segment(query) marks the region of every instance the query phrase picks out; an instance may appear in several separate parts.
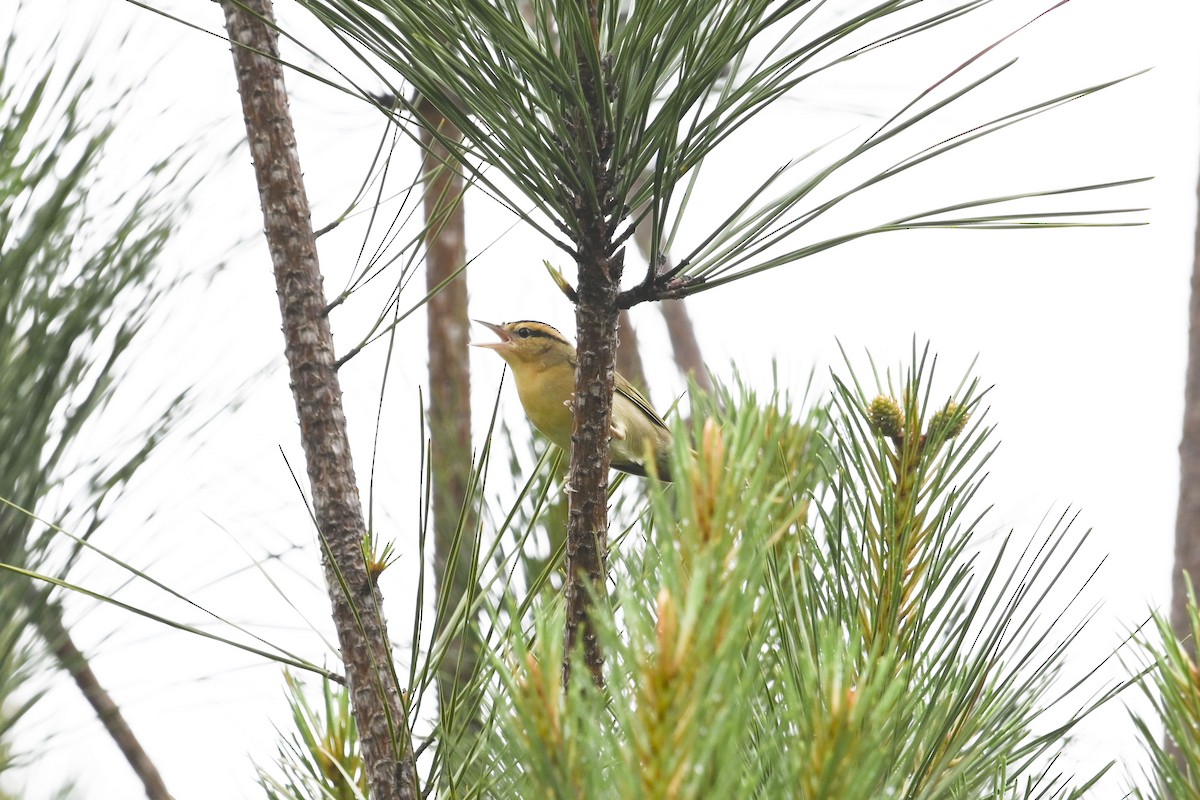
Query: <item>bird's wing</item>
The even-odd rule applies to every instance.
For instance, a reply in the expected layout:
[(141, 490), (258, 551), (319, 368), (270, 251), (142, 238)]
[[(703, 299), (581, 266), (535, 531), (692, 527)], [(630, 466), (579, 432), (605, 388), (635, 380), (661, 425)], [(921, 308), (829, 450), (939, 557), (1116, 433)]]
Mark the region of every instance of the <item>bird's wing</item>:
[(615, 375), (615, 390), (636, 405), (655, 424), (664, 429), (668, 429), (667, 425), (657, 413), (646, 398), (627, 380), (619, 374)]
[[(657, 413), (647, 399), (626, 379), (620, 373), (615, 373), (615, 391), (623, 396), (644, 412), (655, 425), (669, 431), (669, 427)], [(573, 356), (568, 360), (573, 369), (577, 367), (577, 357)]]

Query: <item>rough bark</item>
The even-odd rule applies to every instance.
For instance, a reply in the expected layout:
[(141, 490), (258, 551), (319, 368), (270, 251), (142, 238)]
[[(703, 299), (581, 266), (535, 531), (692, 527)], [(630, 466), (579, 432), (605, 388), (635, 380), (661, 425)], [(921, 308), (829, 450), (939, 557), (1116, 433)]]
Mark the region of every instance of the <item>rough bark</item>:
[(572, 654), (580, 641), (586, 665), (596, 686), (604, 685), (603, 671), (604, 657), (591, 620), (592, 601), (604, 596), (607, 573), (607, 497), (610, 460), (608, 446), (610, 433), (618, 316), (616, 302), (624, 253), (608, 258), (593, 253), (590, 260), (580, 260), (577, 312), (578, 357), (570, 477), (571, 490), (568, 517), (567, 568), (565, 595), (567, 618), (563, 669), (564, 685), (569, 685)]
[(266, 235), (275, 274), (292, 389), (296, 405), (317, 527), (323, 543), (323, 565), (373, 800), (410, 799), (417, 797), (416, 781), (405, 711), (393, 669), (380, 593), (364, 562), (362, 547), (365, 525), (352, 462), (319, 264), (278, 51), (271, 0), (226, 0), (223, 5), (264, 218)]
[[(471, 473), (471, 414), (468, 348), (469, 328), (466, 275), (460, 272), (466, 261), (464, 208), (461, 202), (465, 184), (454, 157), (432, 130), (455, 142), (462, 136), (431, 103), (421, 102), (418, 109), (425, 126), (419, 135), (424, 149), (423, 164), (427, 290), (431, 296), (427, 304), (429, 368), (429, 426), (431, 435), (435, 580), (446, 601), (435, 622), (435, 635), (441, 637), (450, 616), (464, 599), (474, 595), (475, 542), (474, 521), (467, 499)], [(453, 695), (467, 685), (475, 674), (480, 656), (480, 645), (474, 625), (468, 625), (450, 642), (438, 670), (438, 698), (444, 724)], [(455, 722), (478, 728), (477, 714)], [(464, 534), (455, 547), (461, 517)]]
[[(1190, 641), (1191, 632), (1187, 612), (1187, 597), (1183, 575), (1189, 575), (1194, 585), (1200, 586), (1200, 218), (1198, 218), (1195, 234), (1194, 258), (1189, 307), (1189, 328), (1182, 441), (1179, 447), (1181, 476), (1175, 535), (1175, 558), (1172, 586), (1171, 621), (1176, 636), (1185, 641)], [(1196, 191), (1200, 198), (1200, 185)]]
[(58, 663), (72, 678), (88, 703), (143, 785), (147, 797), (151, 800), (171, 800), (171, 796), (159, 772), (124, 717), (119, 707), (101, 683), (84, 655), (73, 642), (69, 632), (63, 623), (61, 607), (46, 600), (44, 593), (31, 586), (26, 595), (32, 621)]
[[(595, 73), (587, 53), (577, 53), (584, 108), (568, 112), (578, 153), (586, 153), (590, 163), (575, 165), (577, 169), (591, 171), (588, 191), (575, 198), (578, 281), (576, 307), (577, 359), (567, 538), (567, 572), (565, 586), (566, 622), (564, 659), (562, 667), (564, 687), (569, 686), (572, 657), (579, 644), (594, 684), (604, 687), (604, 657), (590, 613), (595, 600), (606, 596), (607, 560), (609, 444), (617, 342), (618, 300), (625, 251), (613, 249), (614, 218), (623, 214), (613, 195), (616, 178), (612, 155), (612, 133), (605, 122), (609, 93), (604, 76)], [(599, 12), (595, 0), (582, 0), (592, 30), (592, 46), (599, 47)]]

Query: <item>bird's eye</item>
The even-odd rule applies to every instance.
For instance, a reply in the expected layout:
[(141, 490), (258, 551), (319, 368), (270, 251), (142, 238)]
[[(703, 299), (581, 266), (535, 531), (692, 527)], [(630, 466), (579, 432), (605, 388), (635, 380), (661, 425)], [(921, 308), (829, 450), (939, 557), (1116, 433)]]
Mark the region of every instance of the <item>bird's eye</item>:
[(530, 329), (526, 327), (522, 327), (517, 330), (517, 334), (522, 338), (528, 338), (532, 333)]

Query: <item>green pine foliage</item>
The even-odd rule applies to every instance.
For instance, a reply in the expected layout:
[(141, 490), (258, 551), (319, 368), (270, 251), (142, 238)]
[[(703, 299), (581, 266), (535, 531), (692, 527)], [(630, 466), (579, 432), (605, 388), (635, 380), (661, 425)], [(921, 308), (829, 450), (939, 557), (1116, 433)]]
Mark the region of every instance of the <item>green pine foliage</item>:
[(350, 705), (349, 694), (344, 687), (335, 686), (326, 677), (322, 682), (322, 706), (316, 709), (307, 701), (302, 682), (289, 674), (287, 678), (288, 702), (291, 708), (294, 727), (280, 746), (277, 763), (279, 776), (259, 767), (259, 782), (269, 800), (305, 800), (310, 797), (325, 800), (361, 800), (368, 795), (365, 770), (360, 751), (357, 727)]
[[(38, 701), (42, 695), (40, 691), (30, 691), (36, 675), (47, 667), (47, 659), (31, 640), (28, 634), (31, 627), (28, 612), (23, 602), (23, 587), (15, 582), (0, 583), (0, 608), (7, 612), (0, 628), (0, 776), (4, 776), (32, 755), (19, 748), (16, 727), (20, 721)], [(10, 796), (0, 787), (0, 800), (6, 800)]]
[[(16, 726), (40, 698), (40, 688), (55, 662), (47, 655), (63, 644), (62, 602), (50, 583), (28, 579), (39, 571), (51, 582), (65, 576), (118, 497), (168, 432), (186, 405), (183, 395), (164, 401), (160, 414), (119, 444), (88, 449), (88, 438), (127, 373), (132, 344), (171, 282), (160, 277), (160, 256), (179, 218), (186, 189), (173, 184), (185, 159), (178, 153), (150, 167), (145, 175), (121, 185), (97, 179), (97, 171), (125, 100), (102, 106), (81, 56), (72, 61), (60, 59), (53, 42), (40, 52), (20, 51), (14, 31), (0, 46), (0, 534), (0, 758), (0, 776), (19, 758), (32, 758), (36, 748), (16, 737)], [(61, 536), (61, 526), (70, 527), (77, 537)]]
[[(592, 613), (606, 662), (606, 687), (562, 686), (563, 609), (553, 580), (562, 563), (557, 484), (545, 471), (520, 476), (514, 508), (488, 516), (491, 529), (465, 532), (484, 543), (479, 595), (459, 608), (461, 624), (479, 624), (487, 664), (458, 697), (484, 729), (469, 741), (456, 735), (454, 709), (425, 736), (424, 783), (440, 797), (909, 797), (1073, 797), (1088, 789), (1091, 775), (1075, 782), (1052, 767), (1078, 713), (1059, 714), (1046, 694), (1078, 629), (1042, 611), (1082, 539), (1065, 523), (1021, 548), (1008, 538), (984, 547), (976, 496), (991, 446), (977, 384), (965, 381), (948, 397), (933, 398), (932, 363), (916, 352), (908, 373), (865, 390), (854, 376), (837, 382), (829, 408), (802, 413), (783, 397), (758, 398), (744, 386), (711, 399), (692, 397), (692, 419), (677, 425), (673, 486), (645, 482), (645, 496), (619, 490), (610, 515), (609, 582)], [(645, 279), (619, 295), (613, 308), (715, 288), (869, 235), (925, 227), (1004, 229), (1120, 223), (1128, 208), (1043, 210), (1035, 201), (1119, 188), (1127, 180), (963, 200), (828, 231), (815, 224), (836, 207), (941, 156), (1108, 87), (1118, 79), (984, 113), (953, 134), (928, 138), (927, 121), (977, 94), (1012, 66), (983, 59), (1004, 31), (863, 133), (781, 156), (781, 165), (686, 242), (679, 226), (706, 159), (731, 150), (732, 136), (778, 99), (804, 90), (852, 61), (977, 13), (989, 3), (936, 4), (891, 0), (851, 7), (797, 0), (610, 2), (483, 0), (431, 3), (378, 0), (302, 0), (388, 87), (387, 116), (403, 125), (413, 116), (412, 96), (434, 105), (464, 136), (443, 140), (474, 184), (589, 270), (593, 252), (616, 254), (642, 221), (652, 227)], [(418, 709), (432, 668), (416, 655), (410, 672)], [(428, 661), (446, 657), (435, 641)], [(570, 282), (550, 268), (569, 297)], [(676, 266), (660, 272), (668, 252)]]
[(1188, 613), (1191, 634), (1185, 642), (1174, 634), (1168, 615), (1154, 613), (1152, 634), (1137, 636), (1141, 660), (1139, 672), (1142, 677), (1140, 685), (1154, 712), (1153, 718), (1135, 713), (1134, 719), (1144, 747), (1150, 758), (1146, 791), (1136, 791), (1136, 797), (1160, 800), (1200, 800), (1200, 671), (1196, 659), (1196, 642), (1200, 640), (1200, 611), (1190, 579), (1185, 575), (1189, 600)]
[[(1016, 62), (986, 66), (986, 60), (948, 63), (945, 74), (864, 135), (780, 155), (780, 164), (755, 189), (708, 213), (722, 218), (694, 242), (675, 241), (690, 197), (708, 157), (731, 150), (731, 137), (779, 98), (800, 93), (860, 58), (975, 15), (990, 5), (986, 0), (947, 4), (902, 0), (840, 5), (806, 0), (656, 0), (650, 3), (597, 0), (462, 0), (440, 3), (381, 0), (300, 0), (385, 84), (398, 105), (381, 109), (402, 124), (420, 117), (408, 98), (414, 94), (431, 103), (465, 136), (462, 141), (432, 132), (456, 157), (470, 180), (573, 258), (592, 232), (580, 210), (605, 220), (614, 251), (645, 218), (652, 224), (646, 277), (640, 286), (622, 292), (622, 306), (702, 291), (788, 264), (864, 236), (924, 227), (998, 229), (1120, 224), (1129, 208), (1040, 210), (1033, 202), (1045, 196), (1070, 203), (1073, 196), (1117, 189), (1141, 178), (953, 201), (896, 218), (824, 233), (812, 224), (836, 207), (953, 151), (1123, 81), (1123, 77), (982, 115), (954, 135), (929, 140), (897, 159), (871, 160), (888, 146), (915, 134), (947, 107), (969, 101)], [(677, 264), (665, 275), (655, 271), (668, 252)], [(979, 57), (992, 48), (995, 40), (979, 42)]]
[[(1070, 732), (1096, 700), (1064, 713), (1052, 688), (1079, 627), (1046, 610), (1070, 604), (1048, 589), (1063, 577), (1083, 538), (1064, 521), (1014, 554), (1012, 536), (985, 544), (975, 498), (992, 447), (978, 383), (964, 380), (947, 399), (934, 399), (932, 358), (918, 354), (901, 380), (877, 379), (867, 392), (854, 377), (836, 379), (831, 404), (805, 412), (777, 394), (762, 399), (743, 385), (712, 398), (694, 394), (691, 420), (676, 423), (675, 484), (648, 482), (635, 521), (610, 554), (611, 591), (597, 606), (599, 633), (607, 657), (606, 688), (578, 680), (565, 692), (561, 674), (563, 611), (561, 597), (539, 585), (525, 598), (509, 579), (519, 557), (503, 558), (476, 607), (485, 620), (487, 664), (462, 701), (474, 704), (484, 731), (459, 750), (450, 730), (437, 725), (423, 743), (424, 783), (440, 797), (473, 798), (1046, 798), (1081, 798), (1100, 775), (1069, 776), (1056, 765)], [(308, 734), (302, 765), (329, 751)], [(544, 497), (526, 491), (517, 504), (544, 504)]]

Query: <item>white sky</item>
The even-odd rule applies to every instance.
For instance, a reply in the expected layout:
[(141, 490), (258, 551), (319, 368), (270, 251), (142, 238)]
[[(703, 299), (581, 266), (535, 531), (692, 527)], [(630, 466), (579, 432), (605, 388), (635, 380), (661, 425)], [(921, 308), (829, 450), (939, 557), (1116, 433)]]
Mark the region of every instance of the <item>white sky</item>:
[[(852, 205), (841, 219), (866, 224), (970, 197), (1153, 175), (1154, 182), (1082, 206), (1150, 206), (1141, 228), (1004, 233), (924, 232), (874, 237), (692, 299), (690, 307), (708, 363), (719, 376), (736, 367), (762, 390), (768, 388), (774, 359), (785, 386), (800, 394), (812, 369), (825, 390), (829, 368), (840, 368), (839, 340), (865, 372), (864, 350), (885, 366), (906, 360), (913, 340), (932, 343), (947, 392), (977, 354), (1001, 448), (989, 466), (990, 526), (1029, 537), (1045, 514), (1081, 508), (1080, 529), (1095, 528), (1084, 561), (1109, 558), (1086, 602), (1103, 604), (1076, 654), (1079, 670), (1095, 662), (1169, 594), (1197, 163), (1200, 62), (1198, 6), (1185, 1), (1074, 0), (997, 49), (974, 74), (1019, 55), (1021, 61), (982, 96), (908, 141), (932, 143), (990, 108), (1010, 109), (1151, 66), (1150, 74), (1028, 123)], [(145, 80), (117, 134), (104, 179), (116, 183), (183, 144), (199, 147), (196, 169), (207, 173), (167, 265), (181, 275), (201, 275), (221, 260), (229, 263), (212, 283), (193, 278), (171, 301), (137, 368), (134, 389), (113, 407), (100, 443), (137, 416), (159, 385), (199, 387), (203, 417), (239, 398), (194, 440), (175, 442), (136, 483), (96, 542), (222, 615), (322, 661), (322, 643), (278, 597), (250, 560), (301, 546), (269, 570), (323, 631), (326, 610), (308, 524), (278, 450), (302, 473), (302, 459), (281, 357), (278, 315), (247, 152), (221, 159), (244, 136), (228, 53), (222, 41), (119, 0), (38, 0), (21, 10), (19, 45), (33, 48), (64, 24), (61, 52), (70, 53), (94, 30), (93, 60), (115, 87)], [(250, 759), (268, 763), (288, 715), (278, 666), (78, 599), (72, 605), (75, 631), (179, 798), (258, 797)], [(690, 231), (710, 226), (735, 189), (834, 134), (879, 123), (847, 109), (883, 114), (1051, 1), (1007, 0), (972, 24), (839, 73), (810, 95), (784, 100), (747, 133), (755, 143), (728, 160), (714, 159)], [(563, 258), (477, 196), (468, 204), (471, 316), (492, 321), (537, 317), (570, 331), (572, 311), (546, 278), (540, 260)], [(382, 132), (378, 115), (333, 90), (289, 75), (303, 163), (318, 226), (340, 212), (356, 191)], [(33, 798), (73, 775), (83, 797), (134, 797), (141, 791), (70, 685), (58, 681), (26, 731), (32, 747), (52, 733), (47, 755), (27, 771)], [(403, 325), (398, 365), (389, 384), (377, 482), (379, 523), (407, 555), (416, 518), (417, 388), (425, 381), (424, 317), (417, 313)], [(379, 380), (379, 358), (368, 354), (342, 371), (360, 477), (366, 484)], [(1085, 764), (1136, 754), (1133, 727), (1115, 705), (1084, 734), (1079, 757)], [(663, 325), (652, 308), (634, 311), (657, 401), (676, 393)], [(350, 225), (321, 241), (329, 291), (339, 290), (355, 258), (362, 227)], [(229, 633), (137, 584), (121, 589), (121, 599)], [(481, 352), (472, 361), (478, 410), (486, 411), (500, 375), (500, 361)], [(217, 4), (156, 0), (151, 3), (218, 32), (222, 21)], [(407, 572), (397, 569), (385, 581), (395, 638), (403, 640)], [(121, 579), (99, 564), (85, 564), (75, 580), (111, 592)], [(349, 312), (333, 319), (340, 351), (357, 342), (363, 319)], [(298, 10), (286, 3), (279, 10), (285, 28), (326, 45)], [(502, 403), (514, 418), (519, 406), (510, 388)]]

